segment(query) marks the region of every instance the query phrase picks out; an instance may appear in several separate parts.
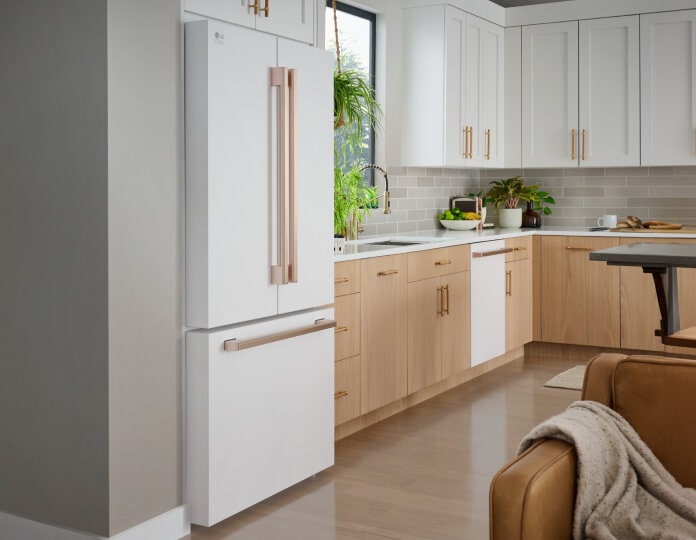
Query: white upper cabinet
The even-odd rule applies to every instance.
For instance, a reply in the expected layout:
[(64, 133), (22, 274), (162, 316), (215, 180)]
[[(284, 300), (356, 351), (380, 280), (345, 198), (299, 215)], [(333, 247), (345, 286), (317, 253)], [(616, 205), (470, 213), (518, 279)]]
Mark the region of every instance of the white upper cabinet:
[(578, 21), (523, 27), (522, 32), (522, 167), (568, 167), (577, 166), (578, 118)]
[(628, 16), (586, 20), (580, 21), (579, 48), (579, 166), (600, 167), (623, 166), (640, 166), (639, 51), (639, 16)]
[(696, 79), (696, 10), (641, 15), (641, 143), (642, 165), (696, 165), (696, 143), (695, 139), (696, 117)]
[(191, 13), (240, 25), (310, 44), (314, 44), (314, 3), (310, 0), (194, 0), (184, 0), (184, 10)]
[(402, 163), (407, 166), (482, 167), (502, 166), (503, 144), (503, 29), (452, 6), (437, 5), (404, 9)]

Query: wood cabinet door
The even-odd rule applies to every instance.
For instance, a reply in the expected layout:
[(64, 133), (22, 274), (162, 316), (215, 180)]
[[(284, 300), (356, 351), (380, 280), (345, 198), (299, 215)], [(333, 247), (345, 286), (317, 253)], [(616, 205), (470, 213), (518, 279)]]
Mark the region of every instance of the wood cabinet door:
[(358, 355), (335, 362), (334, 375), (334, 422), (336, 426), (360, 416), (360, 356)]
[[(661, 341), (660, 337), (655, 336), (655, 330), (660, 328), (660, 314), (652, 274), (644, 273), (641, 267), (620, 266), (620, 299), (621, 321), (621, 347), (625, 349), (631, 349), (663, 352), (664, 346)], [(622, 238), (619, 244), (650, 243), (661, 241), (642, 238), (638, 239)]]
[(542, 340), (559, 343), (616, 347), (620, 347), (620, 293), (618, 268), (588, 260), (591, 251), (617, 246), (619, 239), (561, 236), (542, 237), (541, 290), (542, 305), (541, 310)]
[(531, 262), (529, 258), (506, 263), (506, 303), (505, 326), (506, 352), (512, 350), (532, 341), (532, 318), (533, 314), (532, 307), (532, 285)]
[(413, 393), (442, 379), (442, 322), (444, 317), (443, 310), (445, 306), (445, 296), (441, 282), (441, 278), (431, 278), (408, 283), (408, 394)]
[(360, 301), (361, 297), (360, 293), (336, 297), (334, 303), (336, 326), (335, 331), (335, 360), (339, 360), (360, 354), (361, 339), (360, 336), (361, 327), (360, 322)]
[(696, 163), (696, 57), (696, 9), (649, 14), (640, 16), (641, 106), (641, 165), (692, 165)]
[(408, 324), (407, 259), (406, 255), (394, 255), (361, 260), (361, 415), (405, 396), (407, 392), (407, 330)]
[(578, 21), (535, 25), (522, 27), (522, 167), (572, 167), (578, 164)]
[(447, 275), (441, 279), (441, 286), (447, 287), (445, 294), (447, 313), (441, 320), (442, 352), (442, 379), (469, 368), (471, 360), (470, 337), (470, 271)]
[(640, 166), (639, 39), (639, 16), (634, 16), (584, 20), (579, 22), (579, 122), (580, 166), (599, 167), (622, 166)]

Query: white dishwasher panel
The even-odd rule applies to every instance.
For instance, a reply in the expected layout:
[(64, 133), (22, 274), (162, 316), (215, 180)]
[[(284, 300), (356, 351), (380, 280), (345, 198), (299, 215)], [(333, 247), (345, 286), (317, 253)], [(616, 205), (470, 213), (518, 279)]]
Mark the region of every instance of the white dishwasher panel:
[[(200, 330), (188, 332), (186, 337), (187, 411), (187, 486), (186, 499), (189, 505), (192, 523), (210, 526), (332, 465), (334, 461), (334, 329), (326, 324), (333, 322), (333, 309), (325, 309), (260, 323), (217, 330)], [(317, 319), (324, 329), (268, 343), (258, 344), (286, 333), (309, 328), (313, 330)], [(241, 350), (225, 350), (225, 342), (231, 340), (254, 346)]]
[(471, 244), (471, 367), (475, 366), (505, 353), (505, 240)]

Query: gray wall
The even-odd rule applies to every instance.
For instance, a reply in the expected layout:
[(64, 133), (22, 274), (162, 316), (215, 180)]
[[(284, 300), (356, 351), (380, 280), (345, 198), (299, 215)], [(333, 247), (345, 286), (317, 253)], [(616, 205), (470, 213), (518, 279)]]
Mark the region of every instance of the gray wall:
[(0, 2), (0, 333), (0, 511), (108, 537), (181, 505), (181, 305), (181, 232), (180, 25), (180, 2), (169, 0), (26, 0)]
[(0, 469), (0, 510), (63, 526), (106, 533), (108, 522), (108, 406), (107, 131), (106, 2), (91, 0), (26, 0), (0, 2), (0, 203)]
[(180, 103), (180, 3), (172, 0), (108, 0), (109, 120), (109, 375), (110, 530), (113, 535), (181, 504), (181, 378), (181, 238)]

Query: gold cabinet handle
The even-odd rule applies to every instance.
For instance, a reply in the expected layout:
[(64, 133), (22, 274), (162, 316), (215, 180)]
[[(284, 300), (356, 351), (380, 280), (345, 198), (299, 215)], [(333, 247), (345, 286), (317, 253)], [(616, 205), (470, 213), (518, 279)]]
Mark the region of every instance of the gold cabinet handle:
[(253, 5), (251, 2), (248, 6), (248, 9), (253, 9), (254, 15), (258, 15), (259, 11), (259, 0), (254, 0)]
[(349, 392), (345, 390), (341, 390), (343, 391), (339, 391), (334, 394), (334, 399), (338, 399), (349, 396)]
[(466, 160), (468, 153), (468, 129), (465, 125), (462, 129), (463, 141), (463, 156)]
[(336, 324), (335, 320), (317, 319), (313, 325), (299, 328), (270, 335), (240, 341), (235, 338), (224, 341), (223, 346), (224, 351), (239, 351), (280, 341), (332, 328), (335, 328)]
[(438, 286), (437, 291), (437, 315), (442, 316), (443, 316), (443, 312), (442, 309), (444, 301), (443, 294), (443, 288)]
[(491, 129), (487, 129), (486, 131), (487, 147), (486, 160), (490, 160), (491, 150)]
[(350, 329), (346, 326), (342, 326), (340, 327), (336, 327), (335, 330), (335, 334), (346, 332)]
[(382, 271), (378, 272), (378, 276), (385, 276), (394, 275), (399, 273), (398, 270), (394, 269), (390, 270)]
[(589, 247), (579, 247), (567, 246), (566, 248), (567, 250), (584, 251), (592, 251), (593, 248)]
[(475, 252), (471, 255), (475, 258), (480, 258), (499, 255), (513, 252), (513, 248), (505, 248), (501, 249), (483, 252)]
[(334, 283), (336, 284), (345, 283), (349, 282), (349, 278), (345, 277), (341, 277), (339, 278), (335, 278)]
[(269, 0), (265, 0), (265, 3), (264, 8), (259, 8), (260, 13), (261, 12), (264, 12), (266, 18), (267, 17), (269, 16)]
[(473, 154), (473, 127), (469, 127), (469, 149), (468, 158), (472, 160)]
[(511, 270), (506, 272), (506, 296), (512, 296), (512, 272)]
[(436, 267), (437, 266), (442, 266), (452, 264), (452, 261), (450, 260), (442, 260), (435, 262)]
[(449, 315), (449, 285), (446, 285), (442, 287), (444, 295), (445, 295), (446, 303), (446, 308), (444, 301), (442, 310), (443, 316), (445, 315)]
[(581, 137), (582, 135), (581, 147), (582, 145), (581, 152), (581, 159), (583, 160), (587, 159), (585, 157), (585, 143), (586, 131), (584, 128), (582, 131)]
[(526, 251), (527, 248), (525, 247), (515, 247), (514, 246), (513, 251)]
[(575, 129), (571, 129), (571, 160), (575, 160)]

